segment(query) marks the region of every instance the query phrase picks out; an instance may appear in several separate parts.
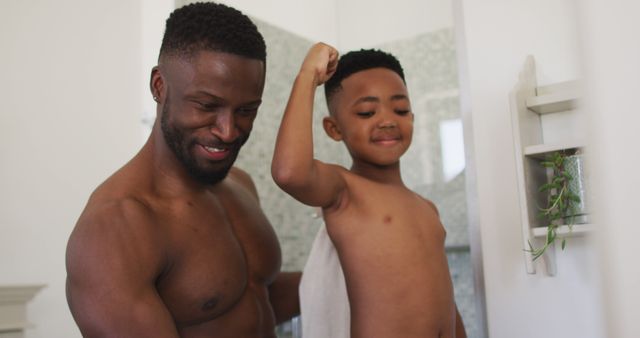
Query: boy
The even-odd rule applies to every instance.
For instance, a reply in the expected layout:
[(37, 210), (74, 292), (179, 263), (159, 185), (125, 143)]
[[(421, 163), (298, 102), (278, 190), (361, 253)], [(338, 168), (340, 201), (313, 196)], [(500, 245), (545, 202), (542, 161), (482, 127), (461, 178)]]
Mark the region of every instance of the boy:
[[(320, 42), (310, 49), (295, 81), (278, 136), (271, 172), (277, 184), (291, 196), (308, 205), (321, 207), (329, 236), (334, 244), (344, 273), (350, 308), (351, 337), (437, 337), (450, 338), (466, 336), (453, 299), (453, 290), (444, 249), (445, 232), (434, 205), (408, 189), (401, 180), (399, 159), (412, 142), (413, 116), (401, 66), (393, 56), (379, 51), (362, 51), (348, 53), (339, 60), (337, 50)], [(323, 120), (324, 129), (331, 139), (344, 142), (353, 160), (350, 170), (336, 165), (323, 163), (313, 158), (312, 128), (312, 105), (316, 87), (325, 83), (325, 92), (330, 115)]]

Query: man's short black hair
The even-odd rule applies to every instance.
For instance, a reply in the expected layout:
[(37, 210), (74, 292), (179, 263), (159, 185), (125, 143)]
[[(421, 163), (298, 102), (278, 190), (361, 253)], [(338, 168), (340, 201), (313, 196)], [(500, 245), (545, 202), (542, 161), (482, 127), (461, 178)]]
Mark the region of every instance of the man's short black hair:
[(264, 40), (256, 26), (246, 15), (235, 9), (222, 4), (210, 2), (188, 4), (173, 11), (166, 21), (166, 26), (160, 52), (160, 57), (169, 56), (189, 57), (201, 50), (223, 52), (242, 56), (266, 62), (266, 48)]
[(330, 79), (325, 83), (324, 87), (326, 100), (328, 105), (333, 95), (341, 89), (341, 82), (346, 78), (355, 73), (374, 68), (385, 68), (397, 73), (406, 84), (403, 70), (399, 61), (392, 55), (381, 50), (369, 49), (362, 49), (358, 51), (352, 51), (341, 56), (338, 63), (336, 71)]

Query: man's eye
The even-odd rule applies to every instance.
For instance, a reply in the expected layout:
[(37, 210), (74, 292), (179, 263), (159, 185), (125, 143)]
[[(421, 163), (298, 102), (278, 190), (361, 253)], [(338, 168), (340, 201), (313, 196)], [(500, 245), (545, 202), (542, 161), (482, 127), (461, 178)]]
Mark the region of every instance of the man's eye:
[(410, 110), (395, 110), (395, 113), (402, 116), (406, 115), (411, 112), (410, 111)]
[(258, 107), (249, 107), (247, 108), (241, 108), (237, 110), (237, 113), (242, 116), (252, 116), (257, 114)]
[(215, 103), (207, 103), (197, 102), (198, 105), (201, 110), (208, 111), (212, 111), (220, 107), (220, 105)]
[(375, 112), (371, 111), (367, 111), (363, 112), (357, 112), (356, 114), (361, 117), (369, 117), (373, 116)]

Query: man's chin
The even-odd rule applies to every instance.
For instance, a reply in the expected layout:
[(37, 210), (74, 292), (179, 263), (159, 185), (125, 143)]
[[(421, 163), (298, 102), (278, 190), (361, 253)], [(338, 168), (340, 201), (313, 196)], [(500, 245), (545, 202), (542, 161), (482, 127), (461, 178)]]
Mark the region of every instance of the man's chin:
[(232, 166), (230, 166), (222, 170), (219, 170), (215, 172), (191, 171), (191, 175), (194, 179), (203, 184), (208, 185), (214, 185), (224, 180), (227, 176)]
[(197, 181), (206, 185), (214, 185), (225, 179), (233, 165), (237, 157), (237, 151), (233, 151), (226, 159), (219, 161), (212, 161), (203, 158), (199, 158), (195, 155), (188, 161), (183, 161), (183, 163), (187, 168), (191, 176)]

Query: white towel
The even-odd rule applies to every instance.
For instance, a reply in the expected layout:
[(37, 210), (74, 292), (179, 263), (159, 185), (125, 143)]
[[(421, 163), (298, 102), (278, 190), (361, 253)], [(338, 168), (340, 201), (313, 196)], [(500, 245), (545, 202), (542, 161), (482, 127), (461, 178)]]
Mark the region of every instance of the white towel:
[(327, 232), (324, 224), (322, 224), (316, 236), (303, 272), (299, 288), (301, 308), (302, 338), (350, 338), (350, 311), (344, 276), (336, 250)]

